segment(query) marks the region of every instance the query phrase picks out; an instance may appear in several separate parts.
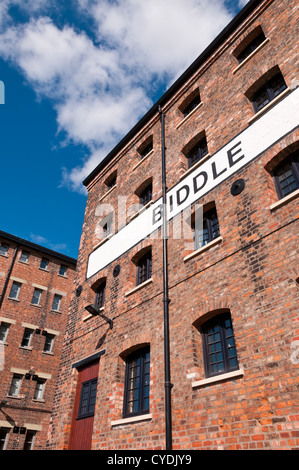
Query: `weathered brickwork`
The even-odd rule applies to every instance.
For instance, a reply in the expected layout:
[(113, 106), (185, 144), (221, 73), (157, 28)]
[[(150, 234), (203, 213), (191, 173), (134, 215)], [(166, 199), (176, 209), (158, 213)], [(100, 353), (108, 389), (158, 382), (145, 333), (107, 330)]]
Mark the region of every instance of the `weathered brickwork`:
[[(293, 127), (242, 168), (206, 193), (199, 201), (204, 207), (216, 207), (221, 234), (214, 243), (196, 253), (185, 237), (177, 237), (177, 220), (170, 221), (168, 243), (170, 350), (173, 449), (298, 449), (298, 311), (298, 261), (297, 257), (298, 209), (297, 191), (279, 205), (272, 172), (283, 159), (298, 149), (298, 129)], [(157, 109), (87, 181), (88, 197), (78, 260), (77, 293), (73, 298), (66, 333), (49, 435), (48, 449), (69, 449), (74, 435), (74, 407), (81, 361), (100, 352), (96, 400), (90, 444), (91, 449), (165, 449), (165, 439), (163, 285), (162, 274), (163, 264), (161, 236), (143, 240), (95, 274), (87, 278), (88, 259), (101, 241), (101, 219), (113, 209), (115, 216), (114, 232), (119, 232), (134, 216), (132, 205), (138, 203), (138, 188), (151, 179), (153, 202), (162, 197), (161, 164), (161, 123)], [(260, 84), (260, 79), (280, 70), (288, 87), (272, 105), (277, 107), (296, 89), (298, 76), (297, 40), (298, 6), (296, 1), (258, 1), (242, 20), (234, 23), (234, 28), (222, 36), (222, 40), (184, 81), (161, 103), (165, 118), (166, 171), (168, 191), (178, 184), (188, 169), (186, 154), (199, 135), (206, 136), (208, 152), (211, 156), (261, 117), (267, 109), (256, 116), (250, 99)], [(222, 312), (230, 312), (236, 345), (238, 368), (226, 375), (207, 378), (204, 365), (202, 325)], [(123, 419), (126, 359), (131, 352), (145, 345), (150, 345), (150, 411), (130, 421)], [(246, 44), (246, 39), (257, 27), (261, 27), (267, 40), (240, 66), (234, 54)], [(150, 246), (152, 251), (152, 277), (140, 288), (136, 290), (136, 258)], [(96, 286), (105, 278), (106, 285), (103, 313), (113, 321), (113, 329), (102, 317), (89, 315), (84, 307), (94, 303)], [(202, 103), (184, 120), (180, 107), (198, 87)], [(138, 149), (152, 135), (154, 149), (141, 162)], [(239, 179), (244, 179), (245, 188), (237, 196), (231, 193), (232, 184)], [(105, 181), (117, 170), (117, 185), (108, 191)], [(120, 274), (112, 272), (119, 264)]]
[[(1, 335), (0, 340), (0, 414), (1, 448), (8, 450), (23, 450), (26, 440), (33, 442), (33, 450), (45, 449), (56, 384), (65, 329), (76, 270), (76, 260), (5, 233), (0, 232), (0, 293), (1, 297), (0, 318)], [(11, 385), (15, 374), (19, 379), (19, 389), (12, 390)], [(13, 282), (19, 282), (20, 290), (16, 297), (12, 291)], [(44, 381), (44, 390), (37, 396), (36, 387)], [(41, 294), (40, 299), (32, 300), (36, 287)], [(61, 265), (66, 267), (66, 271), (59, 275)], [(26, 328), (28, 333), (25, 344), (24, 333)], [(42, 259), (47, 260), (47, 264), (41, 264)], [(58, 303), (53, 304), (55, 294)], [(26, 252), (30, 257), (24, 258)], [(51, 343), (46, 346), (48, 339)]]

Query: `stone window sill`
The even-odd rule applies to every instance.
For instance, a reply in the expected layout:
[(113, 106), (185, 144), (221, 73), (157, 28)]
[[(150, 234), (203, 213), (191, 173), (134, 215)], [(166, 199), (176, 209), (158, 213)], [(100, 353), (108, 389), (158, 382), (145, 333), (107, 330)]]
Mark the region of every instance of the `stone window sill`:
[(290, 201), (299, 197), (299, 188), (288, 195), (278, 201), (274, 203), (270, 206), (270, 211), (273, 211), (280, 207), (281, 207), (286, 204)]
[(200, 102), (186, 117), (182, 119), (178, 125), (176, 127), (177, 129), (187, 121), (191, 116), (195, 114), (198, 109), (202, 107), (203, 103), (204, 102)]
[(150, 156), (154, 153), (154, 149), (153, 148), (150, 152), (141, 159), (138, 162), (138, 163), (133, 166), (132, 171), (134, 170), (146, 160), (147, 160), (149, 156)]
[(180, 176), (179, 178), (181, 179), (183, 178), (193, 171), (208, 159), (212, 155), (208, 154), (206, 155), (193, 165), (181, 175)]
[(217, 383), (221, 381), (232, 379), (244, 376), (244, 371), (242, 368), (235, 371), (230, 372), (211, 377), (193, 382), (192, 383), (192, 388), (196, 388), (208, 385)]
[(128, 296), (134, 293), (140, 289), (141, 289), (152, 282), (153, 282), (153, 279), (151, 278), (142, 283), (137, 286), (131, 290), (125, 293), (125, 296)]
[(116, 184), (106, 192), (98, 201), (99, 202), (101, 201), (107, 196), (115, 189), (117, 185)]
[(195, 257), (209, 249), (218, 244), (222, 242), (223, 238), (221, 237), (222, 236), (218, 237), (207, 244), (195, 251), (183, 258), (184, 263), (185, 262)]
[(258, 53), (258, 51), (266, 45), (270, 40), (269, 38), (266, 38), (251, 54), (234, 69), (232, 73), (234, 74), (248, 62), (254, 55)]
[(111, 427), (123, 425), (132, 424), (143, 421), (148, 421), (152, 420), (152, 414), (150, 413), (143, 415), (120, 419), (119, 420), (111, 421)]

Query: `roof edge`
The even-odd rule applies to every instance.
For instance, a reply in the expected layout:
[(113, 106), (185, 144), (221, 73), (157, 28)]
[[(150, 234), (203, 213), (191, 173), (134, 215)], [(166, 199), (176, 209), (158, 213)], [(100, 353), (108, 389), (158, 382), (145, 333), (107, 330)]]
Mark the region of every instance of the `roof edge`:
[(134, 136), (155, 114), (159, 112), (159, 107), (166, 103), (195, 72), (215, 51), (244, 20), (263, 0), (250, 0), (217, 36), (209, 45), (170, 87), (149, 110), (135, 125), (118, 143), (84, 180), (82, 185), (87, 186), (95, 177), (112, 159)]
[(3, 238), (17, 244), (17, 245), (21, 245), (49, 255), (50, 256), (55, 257), (71, 264), (76, 265), (77, 263), (77, 259), (68, 256), (34, 243), (16, 236), (0, 230), (0, 238)]

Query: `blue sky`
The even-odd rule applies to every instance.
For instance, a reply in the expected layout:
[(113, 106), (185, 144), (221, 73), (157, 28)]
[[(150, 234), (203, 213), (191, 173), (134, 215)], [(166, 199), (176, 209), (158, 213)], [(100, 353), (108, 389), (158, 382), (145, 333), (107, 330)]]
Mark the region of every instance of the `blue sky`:
[(82, 181), (176, 79), (227, 24), (246, 2), (246, 0), (146, 0), (68, 0), (63, 2), (56, 0), (0, 0), (0, 80), (5, 84), (5, 104), (0, 104), (0, 218), (0, 229), (73, 257), (77, 258), (86, 201), (86, 194)]

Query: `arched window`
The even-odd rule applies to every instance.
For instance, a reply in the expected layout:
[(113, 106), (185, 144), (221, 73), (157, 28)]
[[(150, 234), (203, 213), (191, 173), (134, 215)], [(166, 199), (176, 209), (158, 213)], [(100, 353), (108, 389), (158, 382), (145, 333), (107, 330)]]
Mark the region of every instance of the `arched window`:
[(293, 153), (276, 167), (273, 172), (274, 179), (277, 192), (280, 199), (286, 196), (299, 188), (299, 150)]
[(126, 417), (144, 414), (149, 412), (150, 375), (150, 349), (149, 346), (135, 351), (127, 357), (126, 362), (125, 389), (124, 398), (123, 417)]
[(232, 323), (230, 313), (226, 312), (213, 317), (201, 326), (201, 331), (203, 339), (203, 351), (206, 376), (209, 377), (233, 371), (238, 369), (238, 362)]

